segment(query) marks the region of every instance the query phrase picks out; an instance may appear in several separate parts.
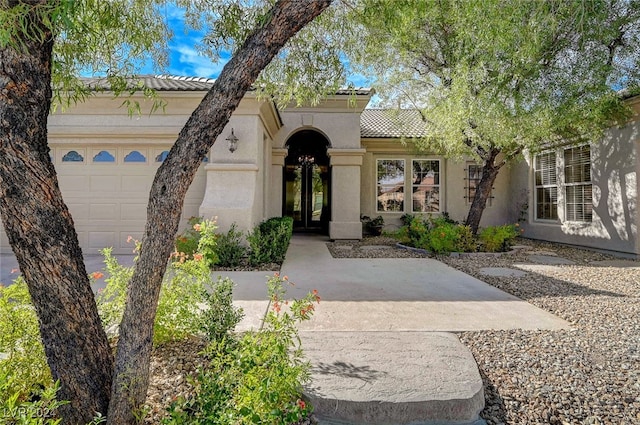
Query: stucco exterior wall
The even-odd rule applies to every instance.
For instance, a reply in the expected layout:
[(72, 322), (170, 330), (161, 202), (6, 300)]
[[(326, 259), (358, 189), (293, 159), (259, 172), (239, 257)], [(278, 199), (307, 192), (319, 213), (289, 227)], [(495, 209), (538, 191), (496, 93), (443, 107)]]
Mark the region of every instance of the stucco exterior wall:
[[(625, 127), (608, 130), (602, 140), (591, 144), (591, 176), (593, 187), (593, 217), (591, 222), (573, 222), (563, 221), (564, 213), (564, 198), (560, 188), (558, 207), (560, 220), (556, 221), (537, 220), (535, 214), (535, 205), (533, 165), (531, 156), (513, 169), (511, 174), (513, 186), (518, 190), (529, 190), (529, 207), (527, 215), (527, 221), (524, 227), (526, 237), (607, 250), (640, 257), (640, 248), (638, 238), (638, 227), (640, 219), (637, 203), (639, 191), (637, 178), (640, 172), (640, 161), (638, 155), (640, 147), (640, 120), (638, 116), (640, 109), (640, 102), (636, 102), (633, 106), (637, 115)], [(558, 171), (563, 172), (561, 166)]]
[[(149, 113), (150, 105), (141, 97), (134, 97), (141, 105), (141, 113), (130, 115), (121, 100), (115, 99), (108, 93), (96, 95), (85, 102), (50, 116), (48, 124), (49, 144), (61, 191), (73, 217), (79, 240), (84, 252), (94, 254), (104, 247), (113, 247), (115, 253), (131, 253), (132, 244), (127, 242), (129, 236), (140, 240), (144, 228), (149, 191), (156, 170), (161, 163), (157, 158), (170, 149), (183, 125), (202, 97), (201, 93), (176, 94), (176, 99), (168, 104), (164, 112)], [(197, 216), (205, 186), (204, 163), (199, 169), (185, 198), (181, 223), (181, 228), (186, 227), (189, 216)], [(0, 249), (4, 252), (11, 251), (3, 228), (0, 232)], [(82, 161), (63, 161), (63, 157), (73, 151), (77, 152)], [(113, 158), (109, 161), (96, 161), (94, 157), (104, 151)], [(133, 151), (145, 160), (129, 162), (125, 159)]]
[[(270, 103), (247, 98), (233, 115), (211, 149), (211, 161), (206, 167), (207, 180), (206, 189), (199, 211), (200, 215), (206, 218), (216, 217), (220, 231), (227, 231), (234, 222), (242, 230), (250, 230), (261, 221), (268, 217), (273, 209), (270, 203), (271, 193), (271, 175), (273, 171), (271, 165), (271, 135), (277, 133), (281, 124)], [(229, 149), (229, 144), (227, 140), (233, 130), (238, 140), (237, 148), (233, 153)]]
[[(361, 197), (360, 207), (362, 215), (373, 217), (380, 215), (385, 219), (385, 228), (389, 230), (397, 229), (401, 224), (400, 217), (406, 213), (412, 213), (411, 194), (411, 160), (416, 159), (431, 159), (440, 161), (440, 212), (431, 214), (436, 216), (443, 212), (447, 212), (452, 219), (463, 222), (466, 218), (470, 205), (466, 197), (466, 165), (471, 161), (447, 159), (441, 155), (417, 152), (411, 145), (403, 146), (399, 139), (365, 139), (361, 142), (366, 151), (362, 168)], [(377, 212), (377, 161), (381, 159), (403, 159), (405, 163), (405, 199), (403, 212)], [(509, 185), (509, 175), (508, 170), (502, 170), (495, 182), (491, 204), (486, 209), (481, 222), (481, 226), (499, 225), (514, 222), (513, 215), (509, 206), (514, 200)], [(425, 215), (430, 213), (419, 213)]]

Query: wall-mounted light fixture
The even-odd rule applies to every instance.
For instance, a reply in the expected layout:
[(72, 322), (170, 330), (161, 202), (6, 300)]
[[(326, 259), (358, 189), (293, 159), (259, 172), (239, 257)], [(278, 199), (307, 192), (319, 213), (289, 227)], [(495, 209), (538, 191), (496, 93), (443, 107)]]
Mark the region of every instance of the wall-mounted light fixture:
[(237, 144), (239, 139), (235, 136), (234, 131), (232, 127), (231, 132), (231, 133), (226, 139), (229, 143), (229, 150), (232, 154), (237, 148)]

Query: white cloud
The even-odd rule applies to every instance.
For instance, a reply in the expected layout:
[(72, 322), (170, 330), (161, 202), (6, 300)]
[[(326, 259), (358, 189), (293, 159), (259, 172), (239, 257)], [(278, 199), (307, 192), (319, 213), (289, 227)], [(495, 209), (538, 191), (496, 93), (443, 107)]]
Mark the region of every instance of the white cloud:
[(177, 75), (216, 78), (219, 74), (227, 61), (220, 61), (217, 63), (212, 62), (209, 58), (202, 55), (194, 48), (195, 40), (193, 45), (181, 44), (173, 46), (170, 45), (170, 56), (169, 73)]

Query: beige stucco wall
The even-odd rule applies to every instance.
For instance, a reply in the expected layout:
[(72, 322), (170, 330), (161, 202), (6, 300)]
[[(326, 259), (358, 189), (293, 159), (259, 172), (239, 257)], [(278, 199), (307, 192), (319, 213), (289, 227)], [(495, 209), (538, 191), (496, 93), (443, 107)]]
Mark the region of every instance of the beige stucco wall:
[[(364, 216), (374, 217), (381, 215), (385, 220), (385, 225), (388, 230), (397, 229), (401, 224), (400, 217), (405, 213), (412, 213), (412, 208), (410, 196), (411, 188), (411, 159), (429, 159), (440, 160), (441, 185), (440, 190), (440, 212), (447, 212), (452, 219), (463, 222), (466, 218), (470, 205), (465, 197), (466, 177), (465, 168), (468, 161), (447, 159), (441, 155), (417, 152), (410, 144), (405, 146), (397, 139), (365, 139), (361, 142), (366, 150), (362, 169), (361, 200), (360, 208)], [(404, 212), (377, 212), (377, 174), (376, 165), (378, 159), (405, 159), (405, 193)], [(481, 226), (500, 225), (514, 221), (509, 205), (514, 200), (509, 185), (509, 171), (503, 170), (498, 176), (494, 186), (492, 203), (486, 209), (481, 222)], [(441, 213), (432, 213), (435, 217)], [(420, 213), (427, 216), (429, 213)]]
[[(245, 98), (242, 102), (241, 107), (237, 109), (211, 149), (211, 161), (206, 167), (207, 179), (206, 190), (199, 211), (201, 216), (208, 218), (216, 217), (220, 231), (227, 231), (234, 222), (242, 230), (249, 230), (266, 218), (272, 216), (271, 193), (272, 172), (271, 161), (272, 135), (279, 133), (281, 123), (272, 103)], [(239, 141), (235, 152), (229, 152), (227, 139), (232, 130)]]
[[(49, 144), (61, 191), (73, 217), (81, 246), (85, 253), (97, 253), (100, 249), (111, 246), (115, 253), (131, 253), (132, 245), (126, 242), (129, 236), (140, 240), (144, 228), (149, 191), (156, 170), (160, 164), (154, 159), (161, 153), (170, 149), (183, 125), (202, 97), (201, 93), (173, 93), (174, 100), (169, 103), (164, 111), (149, 114), (150, 105), (141, 97), (134, 97), (141, 105), (142, 113), (130, 115), (121, 100), (115, 99), (108, 93), (96, 95), (85, 102), (51, 115), (48, 122)], [(181, 227), (186, 227), (188, 218), (197, 215), (204, 192), (205, 174), (203, 164), (198, 171), (185, 198)], [(123, 158), (133, 150), (140, 152), (147, 160), (143, 163), (126, 163)], [(62, 156), (73, 149), (85, 158), (83, 162), (62, 162)], [(103, 149), (116, 157), (114, 162), (93, 162), (93, 157)], [(0, 248), (4, 252), (10, 250), (4, 231), (0, 229)]]
[[(527, 215), (527, 222), (523, 226), (526, 237), (613, 251), (640, 257), (640, 248), (638, 238), (638, 227), (640, 219), (637, 203), (639, 192), (637, 178), (640, 172), (640, 161), (638, 155), (640, 147), (640, 99), (631, 102), (636, 115), (625, 127), (609, 129), (601, 141), (591, 144), (591, 175), (593, 187), (593, 220), (587, 223), (536, 220), (532, 158), (528, 158), (512, 170), (511, 177), (515, 190), (529, 190), (529, 207)], [(559, 190), (559, 217), (564, 217), (563, 191)]]

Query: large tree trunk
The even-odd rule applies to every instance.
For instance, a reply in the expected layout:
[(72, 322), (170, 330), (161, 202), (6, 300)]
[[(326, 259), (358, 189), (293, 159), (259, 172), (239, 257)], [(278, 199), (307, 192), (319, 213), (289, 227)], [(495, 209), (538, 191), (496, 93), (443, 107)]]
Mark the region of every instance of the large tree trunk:
[[(47, 144), (47, 125), (51, 96), (51, 78), (52, 40), (50, 32), (46, 42), (38, 43), (25, 38), (14, 43), (24, 43), (22, 49), (10, 47), (0, 48), (0, 213), (7, 235), (27, 284), (40, 321), (40, 332), (53, 378), (62, 382), (58, 399), (71, 401), (59, 410), (67, 423), (84, 424), (90, 421), (96, 412), (106, 413), (110, 396), (113, 359), (106, 335), (100, 321), (71, 216), (62, 198)], [(28, 25), (45, 28), (36, 16), (31, 16)]]
[(484, 212), (494, 184), (500, 169), (504, 164), (504, 162), (496, 162), (499, 154), (500, 150), (494, 148), (488, 152), (484, 160), (481, 179), (476, 187), (475, 196), (469, 211), (465, 224), (470, 227), (474, 235), (477, 234), (482, 216)]
[(134, 413), (140, 409), (144, 402), (148, 385), (153, 326), (161, 282), (178, 228), (184, 198), (201, 161), (225, 126), (240, 101), (262, 71), (289, 39), (330, 5), (331, 0), (281, 0), (275, 4), (266, 22), (253, 33), (225, 67), (213, 86), (187, 122), (165, 161), (158, 170), (151, 189), (147, 213), (147, 221), (139, 259), (129, 287), (125, 312), (121, 325), (108, 418), (108, 424), (126, 424), (135, 422)]

